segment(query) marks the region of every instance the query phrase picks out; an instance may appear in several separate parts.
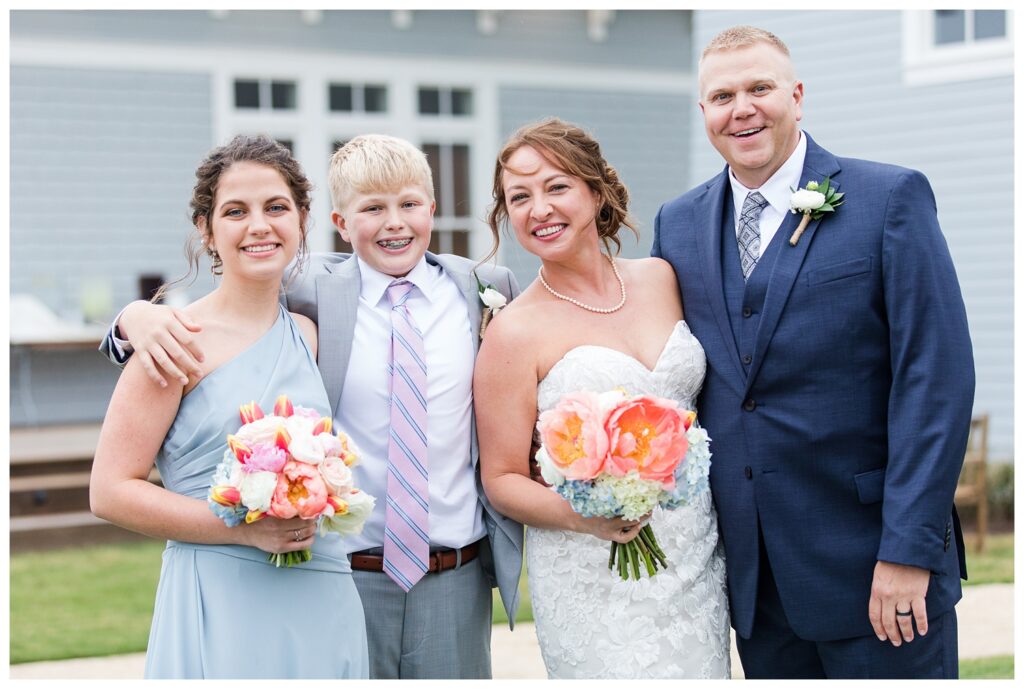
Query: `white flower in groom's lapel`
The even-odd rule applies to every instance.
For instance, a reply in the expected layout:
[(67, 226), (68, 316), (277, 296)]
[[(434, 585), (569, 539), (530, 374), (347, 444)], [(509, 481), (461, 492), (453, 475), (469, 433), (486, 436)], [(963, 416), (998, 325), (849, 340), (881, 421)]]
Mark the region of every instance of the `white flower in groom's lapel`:
[(800, 223), (788, 241), (791, 246), (796, 246), (802, 234), (811, 220), (819, 219), (829, 212), (834, 212), (837, 207), (843, 203), (842, 199), (845, 194), (836, 192), (835, 187), (830, 185), (830, 178), (826, 177), (822, 182), (809, 181), (804, 189), (799, 190), (791, 188), (792, 194), (790, 200), (791, 212), (804, 214)]

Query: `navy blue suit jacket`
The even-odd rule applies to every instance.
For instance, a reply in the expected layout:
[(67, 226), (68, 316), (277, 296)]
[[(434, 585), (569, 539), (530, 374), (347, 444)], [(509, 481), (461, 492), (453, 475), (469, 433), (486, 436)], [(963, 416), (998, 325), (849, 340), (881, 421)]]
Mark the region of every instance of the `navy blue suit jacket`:
[(828, 177), (845, 195), (845, 204), (818, 221), (812, 221), (795, 248), (787, 244), (800, 216), (789, 214), (773, 241), (786, 242), (777, 251), (755, 337), (751, 338), (750, 363), (744, 366), (724, 299), (722, 232), (733, 233), (728, 169), (659, 209), (652, 253), (672, 263), (678, 277), (686, 320), (708, 355), (707, 375), (698, 405), (699, 419), (712, 438), (711, 485), (725, 548), (733, 627), (748, 638), (753, 624), (759, 565), (759, 527), (787, 617), (799, 636), (817, 641), (872, 635), (867, 609), (876, 559), (911, 565), (932, 571), (927, 597), (928, 617), (949, 611), (961, 596), (960, 577), (966, 578), (961, 534), (952, 501), (968, 436), (974, 393), (974, 366), (966, 315), (954, 268), (937, 220), (935, 200), (927, 179), (919, 172), (885, 164), (835, 157), (809, 138), (801, 185)]

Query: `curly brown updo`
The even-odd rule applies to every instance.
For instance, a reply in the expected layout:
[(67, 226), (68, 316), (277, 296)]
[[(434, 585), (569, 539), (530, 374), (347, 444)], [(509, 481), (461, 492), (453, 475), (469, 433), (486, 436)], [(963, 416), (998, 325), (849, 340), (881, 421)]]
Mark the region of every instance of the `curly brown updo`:
[(568, 174), (584, 181), (597, 195), (600, 202), (596, 222), (597, 231), (609, 254), (618, 254), (622, 244), (618, 234), (622, 226), (628, 227), (639, 238), (636, 222), (628, 213), (629, 194), (614, 168), (603, 157), (598, 142), (580, 127), (556, 118), (549, 118), (540, 122), (523, 126), (508, 139), (498, 156), (494, 173), (493, 190), (494, 203), (488, 217), (494, 244), (485, 261), (497, 254), (500, 240), (499, 228), (508, 221), (508, 208), (502, 184), (502, 176), (512, 155), (523, 146), (532, 146), (553, 164)]
[(277, 171), (289, 187), (293, 201), (300, 212), (301, 222), (301, 237), (296, 266), (299, 270), (308, 253), (306, 238), (312, 186), (299, 164), (288, 149), (276, 141), (264, 135), (238, 135), (226, 144), (213, 149), (200, 164), (195, 173), (196, 181), (190, 202), (191, 220), (197, 231), (190, 236), (185, 248), (190, 270), (186, 275), (162, 286), (153, 297), (152, 301), (160, 301), (170, 286), (186, 280), (191, 284), (198, 275), (200, 257), (204, 252), (211, 258), (213, 275), (221, 275), (222, 262), (217, 252), (207, 246), (212, 232), (209, 221), (213, 210), (218, 185), (222, 176), (236, 163), (249, 162), (267, 166)]

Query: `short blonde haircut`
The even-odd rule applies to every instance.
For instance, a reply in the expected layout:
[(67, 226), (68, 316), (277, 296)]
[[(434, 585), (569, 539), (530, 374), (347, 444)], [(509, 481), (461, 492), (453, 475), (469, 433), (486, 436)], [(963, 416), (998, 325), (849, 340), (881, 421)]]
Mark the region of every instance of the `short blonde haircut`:
[(783, 41), (774, 34), (766, 30), (751, 26), (741, 25), (729, 28), (719, 33), (711, 40), (702, 53), (701, 59), (713, 52), (733, 50), (745, 48), (761, 43), (772, 45), (786, 56), (790, 57), (789, 49)]
[(434, 196), (431, 170), (424, 153), (404, 139), (380, 134), (369, 134), (355, 137), (335, 152), (329, 165), (329, 185), (334, 212), (342, 213), (353, 195), (383, 192), (396, 192), (408, 186), (421, 186), (433, 204)]

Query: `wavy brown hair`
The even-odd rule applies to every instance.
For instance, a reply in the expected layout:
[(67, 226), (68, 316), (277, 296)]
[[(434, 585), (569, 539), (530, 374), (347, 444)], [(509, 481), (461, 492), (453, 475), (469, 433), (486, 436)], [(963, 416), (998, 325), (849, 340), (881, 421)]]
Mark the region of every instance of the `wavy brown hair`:
[[(216, 252), (206, 248), (211, 232), (210, 219), (220, 178), (236, 163), (249, 162), (267, 166), (277, 171), (283, 178), (290, 190), (293, 202), (300, 211), (301, 223), (301, 234), (298, 258), (292, 272), (300, 270), (308, 254), (307, 235), (312, 185), (298, 163), (287, 148), (265, 135), (238, 135), (225, 145), (213, 149), (200, 164), (195, 173), (196, 181), (190, 202), (191, 220), (196, 230), (187, 240), (185, 250), (190, 267), (187, 274), (160, 287), (152, 298), (153, 302), (159, 301), (172, 286), (187, 280), (190, 286), (198, 276), (200, 257), (205, 253), (209, 255), (212, 262), (211, 269), (214, 275), (221, 275), (221, 262)], [(199, 227), (202, 219), (204, 228)]]
[(610, 255), (617, 255), (622, 246), (618, 234), (622, 226), (626, 226), (639, 238), (636, 222), (628, 213), (629, 194), (614, 168), (606, 161), (596, 140), (580, 127), (555, 117), (521, 127), (506, 142), (498, 156), (493, 179), (493, 193), (494, 203), (488, 217), (493, 239), (492, 251), (480, 262), (486, 261), (496, 255), (499, 247), (501, 226), (508, 223), (508, 208), (502, 184), (503, 172), (508, 168), (508, 161), (517, 150), (524, 146), (531, 146), (564, 172), (585, 182), (599, 197), (599, 209), (595, 220), (598, 234)]

